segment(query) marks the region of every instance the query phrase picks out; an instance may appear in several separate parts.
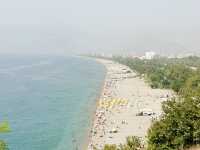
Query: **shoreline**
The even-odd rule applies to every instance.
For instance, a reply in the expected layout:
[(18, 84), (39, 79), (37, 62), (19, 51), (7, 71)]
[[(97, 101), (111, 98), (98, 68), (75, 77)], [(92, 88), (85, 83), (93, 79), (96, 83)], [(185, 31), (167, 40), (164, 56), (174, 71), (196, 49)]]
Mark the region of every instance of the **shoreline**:
[[(105, 144), (117, 144), (124, 143), (127, 136), (139, 136), (144, 142), (147, 131), (150, 126), (153, 117), (158, 117), (162, 113), (161, 108), (161, 102), (167, 100), (168, 98), (173, 96), (171, 90), (151, 89), (144, 80), (138, 77), (136, 73), (126, 66), (117, 63), (109, 60), (99, 59), (94, 59), (98, 62), (104, 65), (106, 69), (106, 73), (102, 88), (99, 97), (97, 97), (96, 105), (96, 109), (93, 116), (92, 121), (91, 129), (89, 133), (87, 150), (94, 150), (94, 146), (95, 147), (101, 150)], [(137, 116), (136, 114), (142, 109), (148, 109), (146, 108), (153, 110), (151, 111), (157, 115), (143, 116)]]
[(94, 127), (95, 123), (96, 118), (97, 120), (96, 114), (98, 109), (99, 103), (101, 100), (101, 96), (102, 98), (103, 94), (105, 91), (106, 80), (109, 80), (106, 78), (108, 78), (107, 76), (109, 71), (110, 71), (106, 63), (102, 62), (103, 61), (108, 61), (114, 63), (113, 61), (107, 60), (96, 58), (92, 60), (96, 61), (98, 63), (102, 64), (105, 68), (106, 71), (104, 79), (101, 90), (97, 99), (96, 102), (95, 110), (92, 118), (92, 124), (89, 134), (89, 136), (86, 149), (90, 149), (89, 146), (90, 148), (89, 144), (90, 146), (92, 139), (92, 131)]
[(97, 59), (91, 58), (87, 58), (90, 59), (93, 61), (95, 61), (95, 62), (100, 64), (103, 65), (104, 69), (105, 67), (105, 75), (103, 79), (102, 83), (100, 87), (100, 91), (95, 99), (95, 107), (93, 111), (92, 110), (91, 118), (91, 122), (87, 131), (86, 138), (83, 143), (83, 147), (81, 147), (85, 150), (89, 149), (88, 148), (88, 146), (90, 142), (92, 133), (91, 134), (92, 127), (93, 129), (94, 122), (96, 118), (95, 115), (98, 105), (99, 101), (104, 90), (104, 87), (106, 82), (105, 82), (107, 74), (107, 70), (108, 71), (106, 66), (104, 65), (106, 64), (100, 63)]

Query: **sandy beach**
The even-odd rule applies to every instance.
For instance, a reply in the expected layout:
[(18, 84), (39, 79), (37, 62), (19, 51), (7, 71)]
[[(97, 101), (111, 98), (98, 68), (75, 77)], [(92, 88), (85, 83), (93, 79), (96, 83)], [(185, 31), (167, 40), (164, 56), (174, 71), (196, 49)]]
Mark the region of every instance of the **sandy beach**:
[(100, 98), (97, 107), (93, 124), (90, 135), (89, 140), (88, 150), (92, 150), (95, 148), (102, 149), (103, 145), (108, 144), (117, 144), (124, 143), (127, 136), (136, 136), (140, 137), (145, 142), (145, 137), (148, 129), (151, 125), (152, 119), (157, 118), (161, 115), (161, 102), (165, 101), (169, 98), (173, 96), (173, 92), (169, 90), (158, 89), (154, 89), (150, 88), (148, 84), (135, 73), (126, 66), (108, 60), (98, 59), (96, 60), (106, 66), (107, 74), (105, 80), (105, 84)]

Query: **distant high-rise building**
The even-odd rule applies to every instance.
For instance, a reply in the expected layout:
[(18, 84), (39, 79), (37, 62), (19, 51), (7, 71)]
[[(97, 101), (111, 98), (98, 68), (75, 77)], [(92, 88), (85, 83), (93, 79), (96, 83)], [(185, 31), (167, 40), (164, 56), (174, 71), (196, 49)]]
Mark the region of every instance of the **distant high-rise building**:
[(145, 59), (153, 59), (156, 55), (156, 53), (152, 51), (148, 52), (146, 52), (145, 55)]

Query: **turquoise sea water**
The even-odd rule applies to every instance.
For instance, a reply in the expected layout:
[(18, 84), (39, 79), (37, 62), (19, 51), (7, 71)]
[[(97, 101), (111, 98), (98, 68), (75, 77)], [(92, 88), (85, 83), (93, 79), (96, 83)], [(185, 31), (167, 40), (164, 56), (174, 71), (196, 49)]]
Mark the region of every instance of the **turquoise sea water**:
[(81, 149), (81, 145), (84, 141), (91, 122), (92, 112), (94, 111), (96, 99), (100, 91), (105, 74), (105, 68), (101, 65), (92, 60), (76, 57), (54, 56), (7, 56), (0, 56), (0, 121), (5, 120), (9, 121), (12, 132), (0, 135), (0, 139), (4, 139), (8, 143), (10, 150), (70, 150)]

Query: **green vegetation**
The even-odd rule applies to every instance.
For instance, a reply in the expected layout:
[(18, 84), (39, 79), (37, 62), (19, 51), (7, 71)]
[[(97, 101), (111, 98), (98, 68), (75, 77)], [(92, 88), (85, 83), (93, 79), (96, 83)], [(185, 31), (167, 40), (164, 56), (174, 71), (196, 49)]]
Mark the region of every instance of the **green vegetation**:
[[(167, 58), (158, 58), (151, 60), (143, 60), (130, 58), (114, 57), (113, 59), (118, 62), (128, 66), (132, 69), (136, 71), (141, 75), (148, 81), (152, 88), (164, 88), (173, 89), (177, 93), (177, 97), (167, 101), (162, 104), (163, 114), (160, 119), (153, 122), (148, 132), (148, 136), (147, 137), (148, 141), (147, 150), (176, 150), (185, 149), (200, 144), (200, 57), (190, 57), (178, 59), (178, 58), (169, 59)], [(121, 149), (124, 150), (134, 150), (134, 148), (129, 148), (127, 149)], [(110, 150), (116, 150), (112, 146)], [(128, 142), (124, 146), (128, 146)]]
[(104, 150), (136, 150), (141, 149), (141, 142), (139, 138), (134, 136), (130, 136), (132, 137), (127, 137), (126, 142), (125, 144), (120, 144), (119, 146), (115, 145), (106, 145), (104, 146)]
[(178, 99), (174, 99), (163, 103), (163, 108), (164, 114), (162, 118), (158, 121), (155, 121), (152, 126), (149, 130), (148, 135), (148, 149), (151, 150), (167, 149), (168, 150), (175, 150), (189, 147), (193, 145), (200, 144), (200, 99), (198, 98), (194, 100), (193, 98), (188, 98), (184, 99), (180, 98)]
[(8, 146), (7, 145), (4, 141), (0, 140), (0, 150), (8, 150)]
[[(188, 78), (193, 77), (196, 72), (197, 71), (193, 68), (196, 67), (200, 66), (200, 58), (196, 57), (192, 57), (181, 59), (175, 59), (159, 58), (151, 60), (142, 60), (135, 58), (136, 59), (131, 58), (115, 57), (113, 59), (118, 62), (128, 66), (132, 69), (136, 71), (141, 75), (145, 75), (145, 77), (150, 84), (152, 88), (167, 88), (172, 89), (177, 92), (179, 92), (184, 85), (185, 87), (185, 83)], [(194, 65), (193, 60), (197, 62), (199, 63)], [(188, 63), (184, 63), (185, 60)]]
[(118, 149), (116, 145), (110, 145), (106, 144), (104, 147), (104, 150), (118, 150)]
[(6, 120), (5, 122), (0, 123), (0, 133), (3, 133), (11, 131), (10, 130), (9, 124)]
[[(10, 131), (10, 128), (8, 122), (5, 121), (5, 122), (0, 123), (0, 133), (5, 133)], [(4, 142), (6, 141), (0, 140), (0, 150), (8, 150), (8, 147), (6, 143)]]
[(196, 97), (200, 97), (200, 71), (196, 71), (196, 73), (186, 81), (184, 88), (181, 89), (180, 94), (184, 96), (185, 97), (191, 97), (195, 96)]

